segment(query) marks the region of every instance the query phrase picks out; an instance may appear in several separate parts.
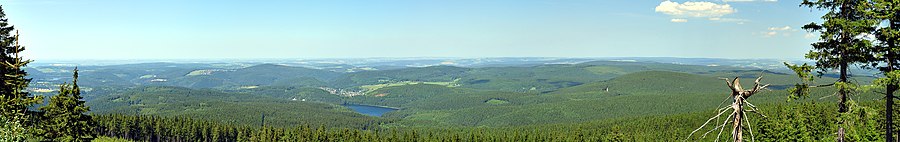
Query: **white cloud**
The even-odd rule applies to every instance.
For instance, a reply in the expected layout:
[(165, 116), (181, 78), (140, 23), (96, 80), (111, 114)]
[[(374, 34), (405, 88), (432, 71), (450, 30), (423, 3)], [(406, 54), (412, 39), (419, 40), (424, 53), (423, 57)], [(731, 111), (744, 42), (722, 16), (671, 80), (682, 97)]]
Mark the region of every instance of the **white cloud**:
[(725, 15), (731, 14), (737, 11), (728, 4), (718, 4), (710, 2), (687, 2), (681, 3), (669, 1), (662, 1), (655, 9), (655, 11), (661, 13), (673, 16), (682, 18), (686, 17), (701, 18), (712, 18), (721, 17)]
[(734, 22), (738, 24), (744, 24), (742, 23), (747, 22), (750, 20), (744, 19), (730, 18), (726, 18), (714, 17), (712, 18), (708, 18), (708, 20), (722, 22)]
[(721, 0), (724, 2), (754, 2), (758, 1), (767, 2), (777, 2), (777, 0)]
[(804, 38), (809, 39), (816, 38), (816, 35), (815, 35), (811, 33), (806, 33), (804, 36)]
[(768, 30), (773, 31), (782, 31), (789, 30), (793, 29), (789, 26), (785, 26), (783, 27), (772, 27), (768, 28)]
[(771, 31), (767, 32), (764, 32), (763, 36), (766, 37), (771, 37), (776, 35), (779, 33), (776, 31)]
[[(768, 30), (761, 32), (760, 32), (763, 37), (772, 37), (780, 34), (781, 35), (788, 37), (786, 36), (791, 36), (793, 32), (800, 31), (797, 29), (795, 29), (789, 26), (786, 26), (782, 27), (771, 27), (766, 29)], [(804, 36), (808, 36), (810, 35), (806, 35)]]
[(674, 17), (669, 21), (679, 23), (683, 22), (687, 22), (689, 18), (704, 18), (712, 21), (725, 22), (732, 22), (740, 24), (750, 20), (743, 19), (731, 18), (722, 18), (724, 16), (735, 13), (737, 10), (727, 4), (718, 4), (710, 2), (686, 2), (682, 3), (674, 2), (667, 0), (662, 2), (655, 8), (655, 12), (662, 13)]

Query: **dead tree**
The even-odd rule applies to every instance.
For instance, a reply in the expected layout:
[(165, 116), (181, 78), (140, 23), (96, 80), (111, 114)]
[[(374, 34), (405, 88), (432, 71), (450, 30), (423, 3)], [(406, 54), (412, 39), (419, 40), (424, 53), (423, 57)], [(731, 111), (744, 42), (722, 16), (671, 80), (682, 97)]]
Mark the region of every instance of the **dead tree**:
[[(716, 138), (717, 142), (725, 128), (730, 122), (732, 126), (732, 140), (735, 142), (739, 142), (743, 141), (743, 131), (746, 123), (746, 128), (749, 132), (751, 137), (751, 142), (753, 139), (752, 127), (750, 127), (750, 121), (746, 114), (748, 112), (759, 114), (761, 117), (767, 117), (759, 113), (757, 107), (746, 100), (748, 98), (769, 86), (769, 84), (761, 85), (759, 81), (762, 79), (762, 75), (755, 80), (755, 85), (749, 90), (744, 90), (740, 84), (740, 80), (738, 76), (730, 82), (727, 78), (722, 78), (725, 80), (726, 84), (732, 91), (730, 97), (733, 101), (732, 105), (717, 109), (718, 113), (707, 121), (699, 128), (693, 131), (688, 137), (688, 138), (714, 120), (718, 125), (718, 119), (721, 115), (730, 110), (731, 114), (720, 124), (703, 134), (702, 138), (705, 138), (707, 134), (716, 130), (720, 130)], [(745, 105), (749, 107), (749, 109), (745, 109)]]

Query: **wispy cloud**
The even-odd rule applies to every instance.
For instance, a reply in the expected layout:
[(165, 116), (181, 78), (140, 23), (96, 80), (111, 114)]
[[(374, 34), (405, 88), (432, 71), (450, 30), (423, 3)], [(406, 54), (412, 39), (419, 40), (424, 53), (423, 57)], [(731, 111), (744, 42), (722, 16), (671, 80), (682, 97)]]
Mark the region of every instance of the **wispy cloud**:
[(714, 18), (710, 18), (707, 20), (722, 22), (733, 22), (739, 24), (744, 24), (745, 22), (749, 22), (750, 20), (745, 19), (733, 18), (729, 18), (713, 17)]
[(809, 39), (817, 38), (816, 37), (816, 35), (811, 33), (806, 33), (804, 36), (804, 38)]
[(768, 28), (768, 30), (775, 31), (782, 31), (789, 30), (793, 29), (789, 26), (785, 26), (783, 27), (772, 27)]
[[(799, 31), (799, 30), (789, 26), (785, 26), (781, 27), (771, 27), (766, 29), (768, 30), (760, 32), (763, 37), (773, 37), (777, 35), (790, 36), (791, 36), (793, 32), (795, 32)], [(807, 37), (811, 35), (805, 35)]]
[(676, 18), (674, 19), (669, 20), (672, 22), (679, 23), (689, 22), (688, 21), (687, 19), (682, 19)]

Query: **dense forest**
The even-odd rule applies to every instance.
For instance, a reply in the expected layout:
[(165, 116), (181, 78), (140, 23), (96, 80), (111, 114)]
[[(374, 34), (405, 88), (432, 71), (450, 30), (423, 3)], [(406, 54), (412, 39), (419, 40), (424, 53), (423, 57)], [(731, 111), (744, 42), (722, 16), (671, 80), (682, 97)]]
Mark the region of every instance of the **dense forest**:
[[(189, 118), (116, 115), (108, 115), (94, 116), (98, 122), (98, 133), (106, 136), (145, 141), (312, 141), (645, 141), (694, 140), (711, 141), (715, 138), (711, 136), (704, 137), (698, 136), (688, 138), (688, 133), (703, 122), (709, 111), (663, 116), (624, 118), (576, 123), (563, 123), (547, 125), (531, 125), (507, 127), (474, 128), (470, 127), (448, 128), (432, 128), (428, 127), (397, 129), (380, 129), (364, 130), (348, 128), (329, 128), (322, 126), (301, 125), (294, 127), (255, 127), (198, 120)], [(883, 115), (883, 107), (879, 107), (881, 102), (871, 102), (859, 104), (860, 109), (867, 111), (851, 117), (837, 117), (837, 113), (829, 110), (837, 109), (833, 103), (811, 102), (804, 103), (772, 105), (762, 108), (768, 117), (753, 119), (755, 140), (764, 141), (829, 141), (837, 139), (831, 132), (837, 129), (833, 124), (846, 118), (854, 124), (848, 132), (847, 139), (853, 141), (882, 141), (884, 119), (877, 117)], [(661, 128), (668, 129), (664, 131), (648, 131)]]
[[(811, 23), (802, 27), (821, 36), (805, 57), (815, 63), (786, 63), (778, 69), (693, 65), (635, 61), (592, 60), (574, 63), (539, 62), (508, 65), (399, 67), (395, 65), (364, 67), (342, 64), (329, 68), (263, 63), (259, 64), (189, 63), (148, 63), (101, 66), (28, 66), (32, 62), (20, 54), (26, 47), (19, 45), (19, 35), (0, 7), (0, 69), (3, 81), (0, 86), (0, 141), (101, 141), (112, 140), (135, 141), (451, 141), (876, 141), (896, 141), (898, 134), (896, 92), (900, 83), (900, 46), (900, 15), (900, 2), (889, 0), (844, 1), (836, 0), (804, 0), (799, 6), (825, 11), (821, 23)], [(366, 115), (347, 106), (355, 104), (391, 109), (379, 116)], [(33, 86), (56, 87), (48, 89)]]

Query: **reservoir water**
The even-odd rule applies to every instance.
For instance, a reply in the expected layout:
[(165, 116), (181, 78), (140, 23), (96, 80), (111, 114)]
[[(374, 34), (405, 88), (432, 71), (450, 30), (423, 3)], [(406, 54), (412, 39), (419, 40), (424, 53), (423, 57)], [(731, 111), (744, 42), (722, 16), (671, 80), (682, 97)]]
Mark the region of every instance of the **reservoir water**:
[(373, 116), (380, 117), (385, 113), (397, 110), (398, 109), (384, 107), (365, 105), (345, 104), (344, 106), (351, 108), (352, 110), (362, 114)]

